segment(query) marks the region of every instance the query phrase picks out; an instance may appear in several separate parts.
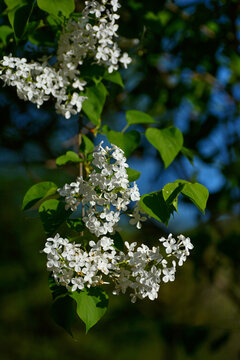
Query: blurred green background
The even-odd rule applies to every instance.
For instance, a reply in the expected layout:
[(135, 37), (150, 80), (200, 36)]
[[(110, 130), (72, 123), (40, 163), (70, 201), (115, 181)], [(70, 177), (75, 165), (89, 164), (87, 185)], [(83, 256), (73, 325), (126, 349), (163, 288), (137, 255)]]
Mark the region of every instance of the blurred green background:
[[(209, 360), (240, 360), (240, 220), (240, 193), (239, 189), (240, 169), (240, 5), (238, 1), (221, 1), (180, 0), (176, 1), (130, 0), (122, 1), (120, 33), (120, 42), (133, 58), (133, 64), (122, 73), (126, 86), (124, 90), (110, 84), (110, 95), (104, 110), (103, 121), (118, 130), (124, 127), (124, 110), (136, 109), (148, 112), (158, 121), (160, 128), (173, 124), (184, 133), (185, 145), (196, 153), (193, 167), (182, 155), (165, 171), (158, 155), (150, 145), (142, 140), (141, 147), (128, 159), (131, 167), (143, 172), (138, 184), (142, 193), (158, 190), (165, 184), (178, 178), (199, 181), (209, 188), (210, 195), (206, 216), (202, 216), (190, 203), (181, 203), (179, 213), (170, 223), (169, 229), (154, 222), (147, 223), (141, 231), (133, 232), (124, 226), (123, 236), (125, 240), (144, 242), (153, 245), (159, 237), (170, 231), (176, 234), (181, 232), (191, 237), (194, 247), (191, 257), (177, 273), (175, 282), (166, 284), (160, 289), (159, 299), (153, 302), (145, 300), (132, 305), (127, 295), (111, 296), (108, 314), (85, 336), (83, 326), (76, 328), (74, 340), (54, 323), (50, 316), (51, 298), (47, 281), (48, 275), (45, 269), (45, 256), (40, 253), (45, 241), (44, 231), (34, 212), (23, 214), (21, 210), (22, 197), (30, 185), (42, 180), (52, 180), (61, 185), (76, 176), (75, 168), (56, 169), (53, 159), (67, 149), (74, 149), (77, 130), (77, 118), (67, 120), (55, 115), (51, 106), (38, 110), (32, 105), (19, 100), (13, 89), (1, 88), (0, 93), (1, 120), (0, 157), (1, 224), (0, 279), (1, 292), (0, 305), (0, 322), (1, 358), (5, 360), (66, 360), (71, 358), (92, 359), (116, 359)], [(0, 39), (1, 57), (11, 52), (19, 56), (32, 56), (28, 44), (16, 46), (10, 36)], [(1, 1), (0, 27), (7, 24), (7, 18), (3, 12), (5, 4)]]

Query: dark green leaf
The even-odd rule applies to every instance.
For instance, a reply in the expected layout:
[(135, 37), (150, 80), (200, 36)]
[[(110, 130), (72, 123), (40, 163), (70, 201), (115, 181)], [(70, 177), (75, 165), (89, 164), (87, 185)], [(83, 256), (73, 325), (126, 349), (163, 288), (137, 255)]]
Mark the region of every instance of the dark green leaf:
[(67, 17), (73, 12), (75, 8), (75, 4), (74, 0), (37, 0), (38, 7), (42, 10), (46, 11), (47, 13), (55, 15), (59, 15), (59, 13), (61, 13), (65, 16)]
[(169, 221), (170, 217), (174, 210), (175, 210), (173, 205), (172, 204), (168, 205), (166, 201), (164, 199), (162, 189), (161, 191), (155, 192), (141, 196), (141, 198), (140, 203), (142, 208), (147, 214), (161, 222), (162, 222), (167, 225)]
[(51, 200), (47, 200), (40, 205), (39, 210), (40, 219), (41, 219), (45, 232), (47, 236), (52, 236), (54, 233), (63, 222), (70, 216), (71, 212), (70, 210), (66, 211), (65, 208), (65, 203), (56, 199), (49, 199)]
[[(5, 3), (7, 7), (6, 12), (8, 16), (9, 21), (13, 29), (14, 29), (14, 22), (15, 12), (21, 7), (25, 5), (27, 5), (27, 0), (4, 0)], [(24, 28), (24, 25), (23, 26)]]
[(78, 163), (82, 161), (79, 156), (79, 155), (74, 152), (70, 151), (69, 150), (66, 154), (61, 156), (56, 159), (56, 163), (58, 166), (62, 166), (67, 164), (68, 163)]
[(113, 71), (115, 72), (109, 73), (107, 70), (104, 74), (103, 79), (117, 84), (123, 88), (124, 88), (124, 86), (122, 78), (119, 72), (117, 71)]
[(68, 293), (68, 292), (65, 286), (57, 285), (52, 275), (49, 275), (48, 281), (50, 292), (51, 290), (52, 297), (54, 301), (57, 297), (64, 296)]
[(85, 226), (85, 225), (82, 219), (67, 219), (67, 221), (66, 222), (68, 227), (76, 231), (77, 232), (82, 232), (84, 230)]
[(85, 156), (92, 152), (93, 152), (94, 148), (95, 147), (93, 143), (86, 135), (82, 135), (82, 141), (80, 147), (80, 152), (84, 154)]
[(57, 186), (55, 183), (51, 182), (41, 182), (32, 186), (27, 192), (24, 197), (22, 206), (22, 210), (26, 210), (30, 208), (40, 200), (56, 194), (57, 190)]
[(50, 47), (54, 47), (55, 46), (55, 42), (56, 34), (54, 30), (48, 26), (44, 26), (39, 28), (38, 29), (36, 24), (36, 27), (32, 30), (34, 31), (29, 31), (29, 27), (31, 23), (32, 26), (32, 21), (29, 25), (27, 30), (28, 34), (28, 39), (32, 44), (40, 46)]
[(86, 334), (92, 326), (93, 326), (102, 318), (106, 311), (108, 306), (108, 297), (106, 293), (101, 289), (97, 287), (93, 287), (88, 289), (84, 289), (79, 292), (76, 291), (71, 294), (71, 297), (76, 301), (77, 305), (77, 313), (81, 320), (85, 323), (86, 329)]
[(116, 234), (112, 235), (111, 236), (114, 241), (114, 247), (117, 249), (115, 250), (124, 251), (125, 246), (124, 243), (124, 242), (120, 234), (118, 233), (120, 232), (116, 232), (114, 233)]
[(98, 84), (88, 88), (85, 94), (87, 98), (83, 103), (82, 107), (84, 112), (92, 123), (96, 125), (99, 125), (101, 121), (101, 114), (105, 103), (106, 97), (108, 93), (105, 87), (102, 83)]
[(28, 5), (19, 6), (21, 7), (17, 8), (14, 14), (14, 19), (13, 24), (14, 32), (16, 36), (16, 37), (20, 39), (23, 35), (25, 31), (28, 24), (28, 22), (32, 12), (34, 4), (26, 4)]
[(103, 78), (105, 71), (105, 69), (97, 64), (91, 64), (93, 63), (86, 60), (82, 66), (81, 71), (81, 77), (83, 77), (85, 79), (97, 80), (101, 81)]
[(129, 182), (133, 182), (137, 180), (140, 176), (141, 174), (141, 172), (135, 170), (130, 168), (127, 168), (127, 171)]
[(146, 133), (146, 137), (151, 144), (158, 150), (163, 160), (164, 164), (166, 168), (170, 165), (177, 155), (182, 148), (183, 142), (183, 137), (181, 132), (179, 129), (172, 127), (160, 130), (155, 128), (151, 128), (147, 129)]
[(141, 137), (139, 132), (134, 130), (126, 133), (121, 133), (116, 131), (110, 130), (106, 130), (106, 132), (105, 132), (110, 143), (114, 144), (121, 148), (124, 152), (126, 157), (129, 157), (132, 152), (138, 147), (140, 143)]
[(143, 112), (135, 110), (130, 110), (126, 112), (126, 118), (128, 125), (139, 124), (144, 123), (148, 124), (155, 123), (155, 120), (149, 115)]
[(75, 315), (74, 300), (69, 296), (64, 296), (62, 297), (56, 298), (56, 299), (53, 303), (51, 309), (51, 313), (52, 317), (57, 324), (62, 327), (73, 337), (71, 328), (75, 317)]

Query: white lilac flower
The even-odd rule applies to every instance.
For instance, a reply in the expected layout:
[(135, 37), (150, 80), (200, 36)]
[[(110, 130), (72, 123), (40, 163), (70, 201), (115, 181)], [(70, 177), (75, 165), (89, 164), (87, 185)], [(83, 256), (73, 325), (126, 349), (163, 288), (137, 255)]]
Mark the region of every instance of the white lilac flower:
[[(176, 261), (173, 259), (169, 267), (168, 262), (160, 252), (160, 247), (154, 247), (150, 248), (144, 244), (138, 247), (136, 243), (129, 244), (125, 241), (125, 251), (115, 251), (113, 239), (105, 236), (96, 242), (92, 240), (89, 243), (89, 251), (83, 250), (79, 244), (72, 243), (67, 239), (63, 239), (58, 234), (53, 238), (48, 238), (43, 251), (47, 256), (47, 270), (52, 272), (54, 278), (57, 284), (61, 284), (71, 291), (81, 290), (85, 287), (98, 286), (104, 284), (108, 284), (112, 282), (115, 286), (113, 294), (125, 293), (129, 288), (131, 301), (135, 302), (137, 298), (141, 299), (148, 298), (151, 300), (157, 299), (160, 287), (161, 281), (165, 283), (174, 281), (176, 272)], [(175, 251), (171, 253), (166, 253), (167, 257), (179, 258), (183, 253), (186, 257), (186, 253), (181, 244), (187, 240), (183, 235), (179, 235), (180, 240)], [(160, 243), (166, 242), (169, 240), (161, 238)], [(190, 240), (188, 237), (187, 244), (190, 245)], [(173, 239), (172, 234), (169, 238)]]
[(125, 68), (130, 64), (131, 60), (127, 53), (122, 54), (115, 40), (117, 36), (118, 25), (115, 22), (120, 18), (116, 12), (120, 6), (118, 0), (113, 0), (110, 2), (104, 0), (100, 1), (85, 1), (85, 7), (80, 18), (76, 21), (71, 18), (61, 32), (58, 43), (57, 56), (57, 62), (52, 66), (49, 65), (47, 56), (37, 61), (27, 62), (26, 58), (18, 58), (11, 55), (2, 57), (3, 59), (0, 63), (0, 79), (2, 79), (5, 85), (16, 87), (17, 93), (20, 99), (34, 103), (38, 108), (51, 98), (54, 98), (56, 112), (68, 118), (80, 112), (82, 108), (82, 104), (86, 98), (75, 91), (84, 91), (87, 82), (81, 78), (81, 66), (86, 58), (91, 59), (93, 64), (97, 63), (107, 68), (110, 74), (113, 70), (118, 70), (119, 64), (123, 64)]
[(147, 219), (146, 215), (144, 211), (141, 207), (138, 201), (133, 209), (133, 210), (132, 214), (129, 214), (129, 215), (131, 218), (129, 222), (132, 225), (137, 225), (135, 226), (139, 229), (141, 229), (142, 225), (142, 222), (146, 221)]
[[(130, 203), (140, 200), (140, 194), (136, 182), (132, 187), (130, 186), (126, 169), (128, 166), (123, 151), (115, 145), (103, 148), (102, 143), (96, 147), (93, 153), (93, 157), (92, 166), (94, 167), (89, 176), (85, 181), (81, 176), (70, 184), (65, 184), (63, 188), (58, 189), (59, 194), (65, 198), (65, 206), (66, 210), (70, 209), (75, 212), (79, 205), (85, 208), (85, 214), (83, 220), (87, 228), (98, 237), (112, 233), (115, 231), (120, 219), (120, 215), (127, 210)], [(142, 216), (136, 207), (133, 217), (130, 222), (140, 228), (140, 222), (147, 218)]]

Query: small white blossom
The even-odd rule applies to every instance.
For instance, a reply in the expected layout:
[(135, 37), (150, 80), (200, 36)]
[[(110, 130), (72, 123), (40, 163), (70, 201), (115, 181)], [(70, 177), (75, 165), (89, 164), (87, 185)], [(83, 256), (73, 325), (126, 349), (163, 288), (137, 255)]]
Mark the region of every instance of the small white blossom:
[(86, 58), (91, 59), (92, 63), (97, 63), (106, 67), (110, 73), (118, 69), (120, 63), (126, 68), (131, 61), (130, 57), (125, 53), (121, 56), (121, 51), (115, 40), (117, 36), (118, 24), (115, 22), (120, 18), (116, 12), (120, 6), (118, 0), (112, 0), (111, 2), (103, 1), (85, 1), (85, 7), (80, 18), (76, 21), (71, 18), (63, 28), (59, 38), (57, 53), (57, 62), (52, 66), (50, 66), (46, 57), (36, 62), (27, 62), (27, 59), (14, 57), (10, 54), (4, 57), (0, 64), (0, 77), (7, 86), (15, 86), (18, 95), (20, 99), (34, 103), (38, 108), (51, 98), (54, 99), (56, 112), (62, 115), (67, 119), (81, 111), (83, 102), (87, 99), (76, 91), (84, 91), (87, 83), (84, 79), (80, 80), (81, 72), (81, 68)]
[[(58, 189), (59, 194), (65, 198), (65, 209), (75, 211), (79, 205), (85, 206), (85, 215), (83, 220), (87, 228), (98, 237), (113, 233), (116, 229), (116, 227), (120, 220), (121, 213), (126, 211), (131, 201), (139, 201), (140, 195), (136, 182), (132, 187), (130, 186), (126, 169), (128, 166), (126, 159), (122, 150), (113, 144), (111, 148), (103, 148), (102, 143), (96, 147), (93, 153), (93, 159), (92, 164), (97, 170), (92, 170), (88, 179), (84, 180), (81, 176), (74, 182), (70, 184), (65, 184), (63, 188)], [(137, 207), (134, 211), (134, 218), (129, 221), (140, 229), (139, 223), (146, 218), (138, 213)], [(96, 206), (98, 210), (96, 212)]]
[[(105, 236), (96, 242), (92, 240), (89, 243), (89, 251), (83, 250), (79, 244), (72, 243), (67, 239), (63, 239), (58, 234), (53, 238), (48, 238), (43, 251), (47, 256), (47, 270), (51, 271), (56, 282), (74, 291), (81, 290), (85, 287), (98, 286), (112, 282), (116, 285), (113, 294), (125, 293), (129, 288), (131, 301), (136, 302), (137, 298), (141, 299), (148, 298), (151, 300), (157, 299), (160, 287), (161, 281), (165, 283), (174, 281), (176, 272), (176, 261), (172, 260), (171, 267), (168, 266), (168, 262), (160, 252), (160, 247), (154, 247), (150, 248), (144, 244), (138, 247), (136, 242), (131, 244), (125, 242), (126, 251), (115, 251), (113, 239)], [(190, 245), (190, 239), (180, 235), (177, 242), (176, 249), (170, 253), (166, 252), (167, 256), (171, 256), (178, 259), (183, 253), (186, 257), (186, 252), (182, 248), (184, 242)], [(171, 234), (167, 239), (161, 238), (160, 243), (170, 242), (173, 238)]]

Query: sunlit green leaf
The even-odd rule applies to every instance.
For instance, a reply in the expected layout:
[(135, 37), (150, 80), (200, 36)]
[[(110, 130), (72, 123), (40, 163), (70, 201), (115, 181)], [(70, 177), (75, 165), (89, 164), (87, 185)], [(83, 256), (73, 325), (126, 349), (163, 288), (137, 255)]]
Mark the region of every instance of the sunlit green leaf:
[(97, 84), (91, 87), (87, 88), (86, 94), (85, 94), (87, 98), (83, 103), (82, 107), (84, 112), (92, 123), (96, 125), (99, 125), (101, 121), (101, 114), (105, 103), (106, 97), (108, 93), (105, 87), (102, 83)]
[(171, 203), (173, 204), (176, 210), (177, 210), (177, 199), (180, 193), (189, 198), (196, 206), (202, 213), (204, 213), (209, 195), (209, 193), (205, 186), (201, 184), (197, 183), (192, 183), (188, 181), (184, 180), (177, 180), (173, 183), (170, 183), (164, 186), (162, 190), (164, 199), (168, 204)]
[(170, 205), (172, 204), (177, 212), (178, 197), (184, 187), (184, 184), (178, 183), (170, 183), (166, 185), (165, 185), (163, 189), (162, 188), (163, 197), (167, 204)]
[(192, 165), (193, 165), (194, 153), (193, 151), (185, 147), (182, 147), (181, 151), (183, 155), (187, 158)]
[(30, 208), (40, 200), (56, 194), (57, 189), (57, 185), (55, 183), (51, 182), (41, 182), (32, 186), (27, 192), (24, 197), (22, 207), (23, 210), (26, 210)]
[(127, 168), (127, 171), (129, 182), (133, 182), (137, 180), (141, 175), (141, 172), (138, 171), (130, 168)]
[(106, 71), (103, 76), (103, 79), (107, 80), (113, 83), (115, 83), (123, 88), (124, 86), (122, 78), (119, 72), (117, 71), (113, 71), (115, 72), (110, 73), (107, 71)]
[(139, 124), (144, 123), (148, 124), (155, 123), (155, 120), (149, 115), (143, 112), (135, 110), (128, 110), (126, 113), (126, 118), (128, 125)]
[(67, 153), (61, 156), (56, 159), (56, 163), (58, 166), (62, 166), (67, 164), (68, 163), (78, 163), (82, 161), (79, 156), (79, 155), (74, 152), (70, 151), (67, 152)]
[(106, 293), (101, 289), (97, 287), (93, 287), (88, 289), (84, 289), (79, 292), (76, 291), (71, 294), (71, 297), (76, 301), (77, 305), (77, 313), (81, 320), (85, 323), (86, 329), (86, 334), (92, 326), (93, 326), (102, 318), (106, 311), (108, 306), (108, 297)]
[(61, 13), (65, 16), (67, 17), (74, 11), (75, 7), (75, 1), (73, 0), (37, 0), (38, 7), (42, 10), (46, 11), (47, 13), (55, 15), (59, 15), (59, 13)]
[(11, 35), (13, 33), (13, 29), (9, 26), (5, 25), (1, 25), (3, 26), (0, 26), (0, 39), (4, 46), (8, 45), (7, 44), (7, 40), (10, 34)]
[(134, 150), (139, 146), (141, 138), (141, 136), (139, 132), (134, 130), (126, 133), (123, 133), (112, 130), (107, 130), (109, 129), (105, 128), (105, 132), (110, 143), (114, 144), (121, 148), (124, 152), (126, 157), (129, 157)]
[(155, 128), (151, 128), (147, 129), (146, 133), (146, 137), (151, 144), (158, 150), (163, 160), (164, 164), (166, 168), (170, 165), (177, 155), (182, 148), (183, 142), (183, 136), (180, 130), (174, 127), (170, 127), (165, 129), (160, 130)]
[(205, 210), (207, 202), (209, 195), (209, 193), (206, 187), (201, 184), (197, 183), (193, 183), (187, 182), (184, 186), (183, 190), (181, 191), (183, 195), (184, 195), (190, 199), (203, 214), (205, 213)]
[(85, 135), (82, 135), (82, 141), (80, 147), (80, 152), (84, 154), (85, 156), (92, 152), (93, 152), (94, 148), (95, 147), (93, 142)]

